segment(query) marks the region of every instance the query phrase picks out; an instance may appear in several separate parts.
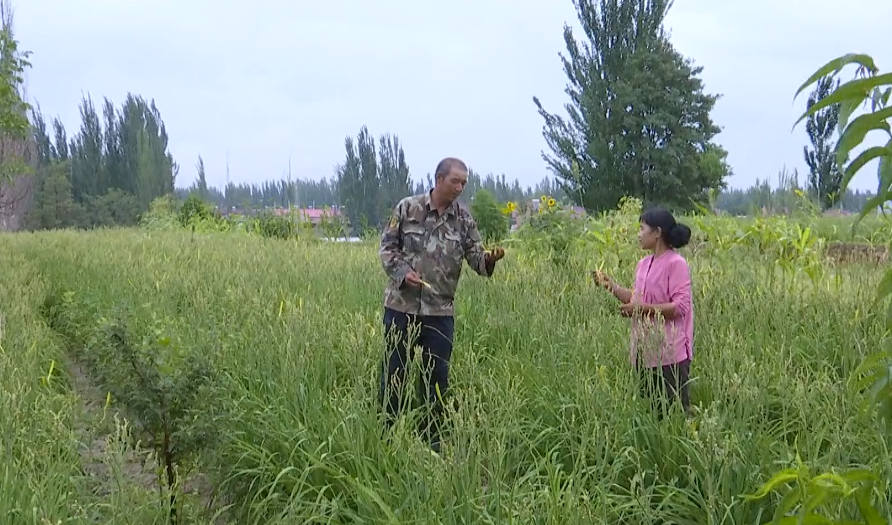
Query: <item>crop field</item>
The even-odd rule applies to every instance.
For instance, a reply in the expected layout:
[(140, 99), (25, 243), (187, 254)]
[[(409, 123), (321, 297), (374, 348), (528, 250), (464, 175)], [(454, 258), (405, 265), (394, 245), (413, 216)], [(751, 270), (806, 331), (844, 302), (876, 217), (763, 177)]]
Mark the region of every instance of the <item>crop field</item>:
[[(551, 237), (506, 240), (507, 256), (489, 281), (466, 269), (457, 297), (456, 339), (450, 386), (454, 409), (442, 455), (434, 456), (414, 434), (410, 415), (384, 440), (375, 405), (382, 346), (381, 300), (385, 279), (374, 242), (336, 243), (270, 239), (248, 234), (139, 230), (18, 234), (0, 237), (0, 437), (4, 462), (0, 478), (0, 524), (167, 523), (172, 506), (179, 523), (300, 524), (322, 523), (455, 524), (754, 524), (771, 520), (780, 497), (747, 500), (778, 471), (797, 466), (797, 456), (815, 473), (859, 467), (892, 481), (892, 442), (851, 385), (856, 367), (884, 345), (884, 322), (872, 305), (885, 266), (873, 260), (833, 261), (824, 242), (846, 229), (832, 219), (816, 219), (808, 226), (784, 220), (691, 219), (696, 241), (682, 251), (691, 265), (696, 312), (691, 421), (677, 412), (660, 419), (639, 397), (629, 362), (629, 323), (617, 314), (617, 301), (591, 283), (590, 272), (600, 267), (627, 285), (642, 254), (635, 246), (636, 216), (617, 215), (567, 243)], [(875, 488), (875, 506), (884, 516), (892, 512), (889, 484)], [(167, 463), (176, 465), (175, 491), (168, 488)], [(888, 226), (864, 236), (881, 245)]]

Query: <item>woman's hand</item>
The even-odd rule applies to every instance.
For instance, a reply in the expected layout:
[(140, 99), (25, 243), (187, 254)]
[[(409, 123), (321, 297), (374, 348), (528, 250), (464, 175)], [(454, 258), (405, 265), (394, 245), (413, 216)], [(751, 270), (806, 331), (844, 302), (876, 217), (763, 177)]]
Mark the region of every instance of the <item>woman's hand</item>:
[(625, 317), (632, 317), (633, 315), (640, 314), (640, 303), (634, 302), (629, 302), (631, 303), (621, 304), (619, 308), (621, 315)]
[(595, 270), (592, 275), (595, 281), (598, 285), (608, 290), (612, 289), (613, 283), (611, 278), (606, 274), (599, 270)]

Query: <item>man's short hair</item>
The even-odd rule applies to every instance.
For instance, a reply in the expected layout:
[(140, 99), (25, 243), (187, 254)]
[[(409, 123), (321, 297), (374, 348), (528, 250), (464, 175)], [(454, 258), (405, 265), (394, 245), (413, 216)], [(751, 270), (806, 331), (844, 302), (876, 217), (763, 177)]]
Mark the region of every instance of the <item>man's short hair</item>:
[(437, 166), (435, 172), (435, 179), (439, 179), (449, 174), (454, 169), (456, 169), (467, 173), (469, 171), (467, 165), (460, 159), (452, 157), (447, 157), (440, 161)]

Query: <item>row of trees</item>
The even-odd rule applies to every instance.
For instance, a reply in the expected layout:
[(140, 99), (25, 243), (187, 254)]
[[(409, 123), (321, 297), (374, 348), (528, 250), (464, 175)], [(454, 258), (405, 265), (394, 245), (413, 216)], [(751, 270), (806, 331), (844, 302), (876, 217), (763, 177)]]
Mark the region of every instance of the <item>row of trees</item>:
[[(746, 189), (726, 189), (717, 194), (714, 205), (714, 209), (733, 215), (757, 215), (764, 212), (773, 214), (786, 213), (801, 208), (803, 203), (801, 193), (814, 193), (813, 184), (814, 178), (810, 172), (804, 182), (800, 180), (797, 170), (788, 171), (784, 168), (780, 171), (774, 184), (767, 179), (758, 179), (754, 185)], [(845, 192), (837, 192), (834, 196), (833, 204), (837, 209), (853, 213), (861, 210), (875, 194), (874, 192), (845, 190)], [(813, 203), (820, 202), (814, 198)]]
[[(221, 189), (201, 184), (203, 170), (201, 162), (197, 167), (198, 179), (189, 187), (176, 189), (176, 194), (181, 200), (194, 194), (222, 209), (236, 208), (242, 210), (289, 206), (322, 208), (328, 206), (341, 206), (343, 201), (340, 196), (337, 177), (309, 180), (295, 179), (285, 176), (278, 180), (271, 180), (258, 184), (238, 183), (228, 183)], [(499, 202), (511, 201), (516, 202), (537, 198), (542, 195), (549, 195), (561, 199), (564, 195), (561, 188), (555, 180), (547, 177), (533, 186), (522, 186), (518, 179), (510, 180), (504, 174), (497, 176), (490, 174), (482, 176), (471, 168), (468, 183), (461, 199), (470, 204), (479, 191), (486, 190)], [(433, 186), (432, 176), (428, 173), (422, 180), (412, 177), (414, 194), (425, 192)]]
[[(484, 188), (499, 202), (529, 200), (543, 194), (566, 199), (593, 212), (615, 207), (621, 196), (637, 196), (646, 203), (685, 209), (710, 203), (737, 215), (777, 206), (765, 181), (748, 190), (723, 191), (731, 171), (726, 161), (727, 152), (713, 141), (719, 130), (709, 115), (719, 95), (706, 94), (698, 74), (702, 71), (674, 49), (662, 27), (671, 2), (664, 0), (579, 0), (575, 3), (586, 41), (578, 42), (569, 26), (563, 31), (568, 54), (562, 58), (570, 97), (566, 118), (547, 112), (534, 96), (534, 101), (544, 121), (543, 134), (551, 151), (542, 155), (556, 179), (546, 179), (531, 189), (502, 176), (471, 174), (464, 198), (468, 203)], [(3, 96), (4, 107), (19, 119), (0, 122), (17, 141), (3, 141), (4, 167), (23, 174), (27, 164), (34, 176), (15, 180), (7, 175), (0, 191), (0, 207), (22, 209), (17, 201), (29, 197), (25, 225), (32, 229), (124, 225), (133, 224), (154, 198), (173, 191), (183, 197), (193, 193), (225, 210), (292, 206), (341, 206), (354, 226), (377, 226), (400, 197), (429, 189), (433, 184), (431, 174), (413, 180), (399, 137), (387, 133), (375, 140), (364, 125), (356, 137), (345, 138), (346, 157), (333, 178), (315, 181), (293, 180), (290, 176), (256, 185), (228, 183), (222, 190), (208, 186), (203, 159), (198, 158), (196, 182), (186, 189), (174, 189), (178, 168), (168, 150), (168, 135), (157, 107), (139, 96), (129, 95), (119, 109), (105, 98), (100, 115), (89, 96), (81, 101), (81, 127), (71, 139), (58, 118), (48, 121), (37, 107), (30, 112), (32, 136), (27, 137), (27, 114), (20, 87), (27, 56), (16, 49), (8, 8), (3, 17), (2, 59), (9, 89)], [(826, 208), (839, 203), (852, 210), (868, 197), (840, 193), (841, 174), (832, 153), (832, 132), (838, 120), (839, 105), (829, 106), (809, 118), (807, 129), (812, 145), (804, 151), (810, 172), (807, 186)], [(808, 103), (810, 107), (832, 90), (829, 79), (819, 82)], [(6, 221), (6, 229), (18, 229)]]
[[(182, 201), (193, 193), (222, 210), (254, 210), (266, 208), (286, 208), (292, 205), (303, 208), (337, 207), (343, 205), (338, 190), (337, 178), (314, 180), (291, 179), (287, 177), (258, 184), (227, 184), (221, 189), (205, 185), (205, 190), (201, 189), (201, 169), (197, 169), (199, 177), (190, 187), (176, 189), (176, 196)], [(729, 188), (717, 191), (712, 206), (715, 210), (734, 215), (749, 215), (761, 213), (763, 209), (775, 214), (794, 208), (801, 199), (795, 190), (808, 190), (811, 185), (811, 174), (801, 181), (797, 172), (790, 173), (783, 169), (776, 180), (758, 179), (755, 184), (747, 188)], [(482, 177), (472, 169), (462, 199), (469, 205), (481, 190), (486, 190), (498, 203), (527, 201), (548, 195), (565, 202), (570, 201), (556, 180), (547, 177), (535, 185), (523, 187), (517, 179), (509, 181), (505, 175), (495, 176), (491, 174)], [(873, 197), (874, 192), (846, 190), (834, 205), (850, 213), (860, 210), (869, 199)], [(415, 180), (413, 193), (422, 193), (433, 186), (429, 173), (423, 180)]]
[(398, 200), (412, 192), (412, 186), (404, 151), (397, 136), (381, 135), (378, 146), (364, 125), (355, 140), (351, 137), (345, 138), (346, 159), (337, 169), (337, 186), (339, 196), (349, 223), (355, 227), (378, 226), (384, 218), (388, 216), (391, 208)]
[(155, 198), (173, 192), (178, 168), (168, 149), (168, 136), (161, 116), (153, 101), (146, 101), (141, 96), (129, 95), (117, 111), (110, 99), (105, 99), (101, 121), (91, 98), (84, 98), (80, 106), (81, 126), (77, 133), (69, 139), (64, 126), (58, 118), (51, 120), (52, 137), (45, 118), (38, 107), (32, 110), (32, 129), (37, 152), (37, 166), (33, 184), (32, 202), (26, 220), (28, 227), (35, 229), (132, 225)]

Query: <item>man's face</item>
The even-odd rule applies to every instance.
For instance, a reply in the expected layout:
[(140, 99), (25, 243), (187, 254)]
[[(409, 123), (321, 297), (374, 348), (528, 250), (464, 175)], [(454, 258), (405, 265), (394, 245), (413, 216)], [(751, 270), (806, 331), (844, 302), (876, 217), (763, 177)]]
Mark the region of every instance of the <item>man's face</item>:
[(443, 177), (440, 183), (442, 190), (442, 195), (447, 198), (451, 202), (456, 200), (461, 194), (468, 180), (468, 173), (454, 167), (448, 174)]

